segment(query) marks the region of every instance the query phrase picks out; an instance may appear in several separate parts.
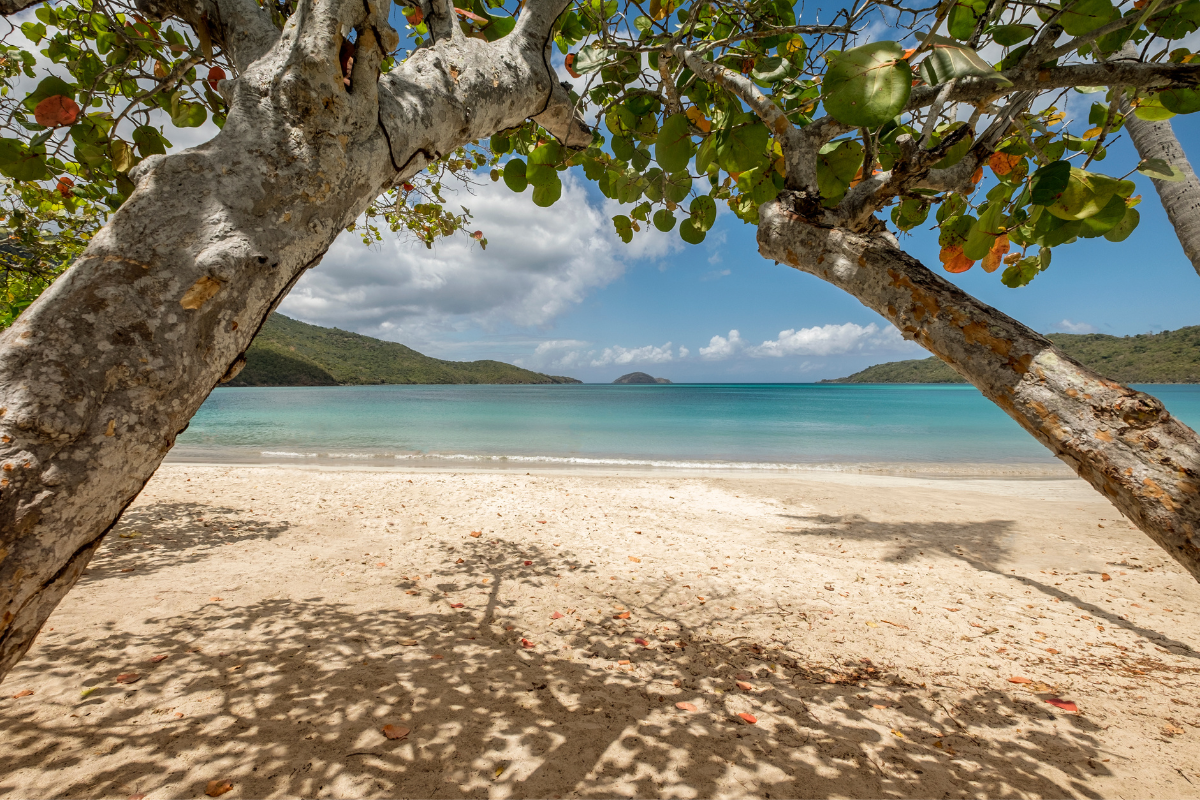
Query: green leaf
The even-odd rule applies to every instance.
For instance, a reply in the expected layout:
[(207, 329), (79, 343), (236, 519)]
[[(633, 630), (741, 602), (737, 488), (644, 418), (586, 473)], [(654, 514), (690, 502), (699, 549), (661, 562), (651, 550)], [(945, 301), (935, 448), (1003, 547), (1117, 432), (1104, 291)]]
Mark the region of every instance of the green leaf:
[(628, 216), (622, 215), (617, 215), (612, 218), (616, 232), (623, 242), (627, 243), (631, 242), (633, 235), (632, 223)]
[(51, 76), (42, 80), (31, 94), (24, 99), (23, 104), (29, 111), (33, 111), (40, 102), (47, 98), (59, 95), (75, 99), (76, 87), (55, 76)]
[(974, 261), (982, 260), (988, 253), (996, 242), (1002, 216), (1002, 204), (994, 203), (988, 205), (980, 214), (979, 218), (970, 229), (964, 246), (964, 255)]
[(1169, 119), (1176, 114), (1164, 106), (1158, 96), (1145, 97), (1140, 98), (1134, 112), (1138, 118), (1148, 121), (1161, 121)]
[(31, 181), (44, 180), (51, 177), (46, 165), (44, 152), (30, 151), (23, 143), (13, 139), (0, 139), (0, 173), (14, 180), (21, 181)]
[(586, 74), (599, 70), (611, 59), (612, 54), (603, 48), (592, 45), (588, 45), (581, 48), (576, 54), (572, 67), (577, 73)]
[(933, 48), (926, 58), (922, 60), (920, 67), (921, 78), (929, 85), (934, 86), (962, 77), (978, 77), (991, 79), (1002, 86), (1010, 86), (1011, 82), (1002, 76), (972, 49), (954, 41), (935, 36)]
[(198, 127), (207, 120), (207, 108), (202, 104), (183, 101), (172, 102), (172, 109), (171, 118), (174, 125), (181, 128)]
[(157, 154), (166, 154), (166, 149), (162, 136), (156, 128), (147, 125), (138, 127), (132, 132), (131, 137), (136, 145), (140, 154), (144, 157)]
[(1016, 45), (1031, 38), (1037, 30), (1034, 26), (1025, 24), (1012, 24), (993, 27), (990, 32), (994, 41), (1002, 46), (1009, 47)]
[(863, 147), (857, 141), (849, 140), (828, 143), (821, 148), (817, 160), (817, 171), (818, 189), (826, 206), (833, 205), (843, 196), (863, 162)]
[(1110, 0), (1074, 0), (1065, 5), (1063, 13), (1059, 16), (1057, 22), (1069, 36), (1080, 36), (1088, 33), (1104, 25), (1120, 16), (1120, 12), (1115, 8)]
[(689, 207), (690, 219), (697, 228), (703, 231), (710, 229), (716, 220), (716, 205), (712, 197), (708, 195), (701, 195), (693, 199)]
[(660, 209), (653, 215), (653, 224), (660, 232), (668, 232), (674, 228), (676, 221), (674, 214), (669, 209)]
[(787, 60), (778, 56), (760, 58), (756, 61), (751, 73), (752, 80), (765, 87), (773, 84), (778, 81), (788, 77), (790, 64)]
[(532, 195), (533, 202), (540, 207), (549, 207), (559, 199), (561, 195), (562, 185), (561, 181), (555, 173), (554, 181), (535, 186)]
[(1048, 212), (1064, 220), (1081, 220), (1098, 214), (1122, 188), (1122, 182), (1110, 177), (1072, 167), (1067, 185), (1050, 203), (1044, 203)]
[(1030, 256), (1005, 269), (1001, 276), (1001, 283), (1010, 288), (1017, 288), (1027, 285), (1042, 269), (1039, 258), (1035, 256)]
[(1124, 216), (1121, 221), (1104, 235), (1105, 239), (1111, 242), (1119, 242), (1123, 241), (1129, 237), (1137, 226), (1140, 221), (1140, 214), (1135, 208), (1127, 208)]
[(1084, 238), (1094, 238), (1105, 235), (1120, 223), (1128, 210), (1125, 199), (1115, 194), (1102, 210), (1097, 214), (1082, 220), (1080, 236)]
[(957, 39), (965, 40), (970, 38), (973, 33), (979, 18), (987, 9), (987, 0), (953, 0), (953, 4), (947, 18), (949, 34)]
[(1173, 166), (1163, 159), (1159, 158), (1144, 159), (1137, 167), (1137, 171), (1153, 179), (1171, 182), (1177, 182), (1185, 180), (1186, 176), (1181, 170)]
[(613, 136), (610, 141), (610, 145), (615, 156), (622, 161), (629, 161), (633, 159), (636, 149), (631, 138), (624, 136)]
[(735, 127), (726, 135), (718, 137), (717, 153), (720, 165), (729, 172), (741, 172), (749, 170), (763, 161), (765, 157), (764, 152), (770, 138), (769, 132), (763, 124), (757, 122), (750, 124), (745, 124)]
[(683, 114), (676, 114), (667, 118), (660, 129), (655, 146), (655, 158), (664, 171), (672, 173), (686, 169), (691, 156), (692, 144), (689, 131), (689, 119)]
[(120, 173), (126, 173), (134, 166), (134, 155), (132, 150), (127, 143), (119, 139), (113, 139), (109, 145), (109, 154), (112, 160), (113, 169)]
[(528, 184), (526, 163), (521, 158), (512, 158), (503, 166), (503, 180), (507, 187), (514, 192), (520, 193), (524, 191)]
[(914, 198), (905, 198), (891, 211), (891, 219), (898, 229), (905, 231), (911, 230), (925, 221), (929, 213), (929, 206), (921, 201)]
[(1162, 91), (1157, 96), (1159, 103), (1168, 110), (1176, 114), (1188, 114), (1200, 111), (1200, 91), (1188, 88), (1173, 88)]
[(696, 226), (694, 219), (688, 218), (683, 221), (680, 226), (679, 231), (681, 238), (686, 242), (690, 244), (698, 244), (702, 242), (706, 236), (706, 232)]
[(561, 156), (561, 149), (559, 143), (555, 140), (551, 140), (536, 148), (530, 155), (526, 175), (530, 184), (536, 187), (550, 185), (559, 181), (556, 168)]
[(716, 161), (717, 153), (717, 141), (719, 134), (714, 133), (703, 140), (698, 147), (696, 157), (696, 168), (698, 172), (703, 173), (708, 172), (710, 165)]
[(1195, 31), (1200, 23), (1200, 0), (1191, 0), (1164, 12), (1156, 13), (1146, 21), (1146, 28), (1160, 37), (1166, 39), (1179, 39)]
[(683, 171), (663, 176), (663, 193), (667, 200), (677, 203), (682, 202), (692, 190), (692, 180), (689, 172)]
[(842, 123), (858, 127), (876, 128), (894, 117), (905, 107), (911, 92), (912, 74), (910, 66), (903, 58), (904, 49), (896, 42), (880, 41), (847, 50), (834, 59), (825, 76), (823, 84), (825, 91), (824, 105), (829, 114)]
[(976, 225), (977, 219), (971, 215), (958, 215), (947, 218), (941, 225), (938, 242), (941, 247), (946, 247), (958, 245), (965, 245), (972, 229)]
[(1049, 205), (1066, 189), (1071, 177), (1071, 163), (1066, 161), (1057, 161), (1038, 169), (1031, 178), (1031, 202), (1038, 205)]

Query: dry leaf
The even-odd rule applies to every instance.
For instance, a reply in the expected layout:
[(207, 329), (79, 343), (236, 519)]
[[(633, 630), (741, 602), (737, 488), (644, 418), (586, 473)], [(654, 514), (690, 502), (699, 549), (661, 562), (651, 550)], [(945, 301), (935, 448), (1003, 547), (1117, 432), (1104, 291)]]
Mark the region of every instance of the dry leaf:
[(1045, 648), (1045, 651), (1051, 654), (1058, 654), (1059, 652), (1057, 649), (1053, 648)]
[(404, 739), (410, 733), (410, 729), (405, 727), (400, 727), (390, 724), (382, 727), (382, 733), (390, 740), (397, 740)]
[(1015, 684), (1028, 684), (1032, 683), (1032, 680), (1026, 677), (1015, 676), (1009, 678), (1008, 681)]
[(469, 535), (473, 538), (480, 538), (482, 535), (482, 531), (472, 531)]
[(534, 562), (530, 560), (526, 560), (523, 562), (524, 566), (531, 566)]
[(449, 605), (452, 608), (463, 608), (465, 604), (461, 603), (454, 603)]
[(899, 738), (905, 738), (904, 734), (898, 730), (893, 729), (891, 732), (893, 735)]
[(458, 559), (457, 559), (455, 563), (458, 564), (464, 563), (464, 559), (460, 558)]
[(17, 699), (33, 695), (34, 691), (30, 689), (26, 689), (20, 691), (12, 696), (13, 699)]
[(141, 676), (137, 673), (122, 673), (116, 679), (116, 683), (127, 684), (131, 684), (140, 680)]
[(443, 659), (444, 657), (442, 654), (436, 653), (431, 656), (432, 659), (439, 660)]
[(564, 615), (557, 611), (556, 611), (551, 614), (551, 619), (560, 619), (564, 617)]
[(628, 659), (622, 659), (617, 661), (618, 665), (626, 665), (630, 664), (630, 660)]
[(62, 95), (55, 95), (44, 99), (36, 105), (34, 113), (37, 124), (47, 127), (55, 127), (72, 125), (79, 116), (80, 108), (74, 100)]
[(1102, 582), (1106, 582), (1111, 580), (1111, 576), (1107, 573), (1103, 573), (1101, 574)]
[(232, 790), (233, 786), (229, 781), (219, 780), (212, 780), (206, 784), (205, 794), (211, 797), (218, 797)]
[(152, 663), (160, 663), (168, 657), (166, 654), (161, 654), (150, 658), (149, 661)]
[(417, 640), (413, 639), (406, 639), (398, 642), (402, 646), (414, 646), (418, 644)]
[(1183, 728), (1169, 722), (1164, 724), (1162, 731), (1165, 735), (1171, 736), (1182, 735), (1185, 731)]
[(648, 646), (648, 641), (642, 638), (635, 638), (634, 641), (635, 643), (644, 647)]
[(754, 715), (744, 712), (743, 712), (736, 715), (748, 724), (756, 724), (758, 720)]
[(531, 648), (535, 646), (535, 643), (525, 638), (521, 638), (521, 645), (525, 648)]
[(735, 684), (738, 688), (744, 691), (752, 691), (753, 687), (750, 683), (743, 681), (736, 681)]
[(630, 616), (630, 612), (626, 611), (613, 615), (613, 619), (629, 619), (631, 615)]
[(640, 563), (641, 561), (642, 560), (638, 557), (634, 556), (628, 556), (628, 557), (631, 562)]
[(1062, 710), (1072, 712), (1078, 712), (1078, 706), (1073, 702), (1064, 700), (1057, 698), (1047, 698), (1046, 702)]
[(698, 710), (694, 704), (687, 702), (679, 702), (675, 704), (678, 709), (691, 712), (694, 712)]
[(210, 601), (215, 602), (220, 602), (224, 599), (218, 596), (212, 596), (211, 598), (210, 596)]
[(938, 256), (947, 272), (960, 273), (969, 270), (975, 262), (969, 259), (965, 256), (961, 245), (952, 245), (942, 248)]

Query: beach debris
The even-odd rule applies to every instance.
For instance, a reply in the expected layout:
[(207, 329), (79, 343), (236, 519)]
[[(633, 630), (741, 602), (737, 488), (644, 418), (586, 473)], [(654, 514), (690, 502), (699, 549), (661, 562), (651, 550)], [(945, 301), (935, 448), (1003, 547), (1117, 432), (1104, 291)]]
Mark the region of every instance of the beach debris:
[(630, 618), (630, 612), (626, 611), (613, 615), (613, 619), (619, 619), (621, 620)]
[(525, 638), (523, 638), (520, 640), (522, 647), (527, 648), (531, 648), (535, 646), (535, 642), (532, 641)]
[(29, 696), (33, 695), (34, 691), (30, 689), (26, 689), (18, 692), (11, 696), (14, 699), (18, 699)]
[(905, 738), (904, 734), (898, 730), (894, 729), (890, 732), (895, 736), (902, 739)]
[(205, 795), (212, 797), (218, 797), (232, 790), (233, 786), (228, 780), (211, 780), (206, 784)]
[(538, 520), (536, 521), (540, 524), (547, 524), (547, 521), (545, 520)]
[(881, 619), (880, 622), (888, 624), (899, 628), (908, 629), (908, 626), (890, 621), (885, 619)]
[(1008, 682), (1016, 684), (1030, 684), (1034, 681), (1026, 677), (1018, 676), (1015, 676), (1008, 678)]
[(455, 609), (464, 607), (464, 603), (451, 603), (450, 607)]
[(1168, 722), (1163, 725), (1162, 732), (1164, 735), (1171, 736), (1175, 736), (1183, 734), (1186, 731), (1181, 727), (1170, 722)]
[(137, 682), (141, 677), (139, 673), (132, 672), (130, 673), (125, 673), (118, 675), (115, 682), (123, 684), (131, 684)]
[(748, 682), (739, 680), (734, 683), (740, 689), (744, 691), (752, 691), (754, 687)]
[(440, 660), (445, 659), (443, 655), (439, 653), (434, 653), (436, 654), (432, 654), (431, 658), (436, 660)]
[(401, 646), (414, 646), (418, 644), (417, 640), (413, 639), (406, 639), (398, 641)]
[(455, 563), (458, 564), (460, 564), (464, 563), (464, 559), (460, 558), (458, 559), (457, 559)]
[(635, 638), (634, 641), (635, 643), (644, 647), (648, 647), (649, 645), (648, 641), (642, 638)]
[(392, 724), (387, 724), (380, 729), (387, 739), (392, 740), (400, 740), (406, 738), (410, 732), (409, 728), (397, 726)]
[(1111, 580), (1111, 576), (1107, 573), (1102, 573), (1101, 576), (1102, 582), (1106, 582)]
[(210, 601), (215, 602), (219, 602), (223, 601), (223, 598), (218, 596), (212, 596), (211, 598), (210, 596)]
[(165, 660), (168, 656), (165, 654), (161, 654), (152, 657), (148, 660), (152, 663), (159, 663)]
[(675, 705), (677, 709), (690, 712), (695, 712), (699, 709), (693, 704), (688, 702), (677, 702)]
[(523, 562), (524, 566), (532, 566), (533, 562), (530, 560), (526, 560)]
[(564, 617), (564, 615), (557, 611), (556, 611), (551, 614), (551, 619), (560, 619)]
[(482, 531), (472, 531), (469, 535), (473, 538), (480, 538), (482, 535)]
[(628, 557), (630, 561), (636, 563), (640, 563), (641, 559), (638, 557), (630, 555)]
[(89, 687), (81, 690), (80, 694), (81, 700), (87, 697), (94, 692), (95, 692), (98, 687)]
[(1057, 653), (1061, 652), (1054, 648), (1045, 648), (1045, 651), (1051, 654), (1059, 654)]
[(1044, 701), (1064, 711), (1073, 712), (1079, 712), (1076, 703), (1055, 697), (1056, 698), (1048, 698)]
[(757, 723), (757, 718), (753, 715), (745, 712), (741, 712), (736, 715), (746, 723), (752, 725)]
[(619, 666), (629, 665), (631, 663), (629, 659), (621, 659), (617, 662)]

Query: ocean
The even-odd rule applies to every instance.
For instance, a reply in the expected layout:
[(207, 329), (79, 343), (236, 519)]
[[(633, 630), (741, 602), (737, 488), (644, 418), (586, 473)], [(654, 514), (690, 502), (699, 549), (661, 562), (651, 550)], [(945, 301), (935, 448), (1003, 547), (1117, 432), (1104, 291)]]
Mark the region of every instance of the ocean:
[[(1063, 475), (1064, 467), (973, 387), (964, 385), (729, 384), (626, 386), (589, 384), (541, 386), (453, 385), (286, 388), (217, 388), (201, 407), (167, 459), (174, 462), (328, 464), (380, 467), (685, 469), (694, 470), (851, 470), (961, 474)], [(1161, 399), (1178, 418), (1193, 427), (1200, 425), (1200, 385), (1138, 386)]]

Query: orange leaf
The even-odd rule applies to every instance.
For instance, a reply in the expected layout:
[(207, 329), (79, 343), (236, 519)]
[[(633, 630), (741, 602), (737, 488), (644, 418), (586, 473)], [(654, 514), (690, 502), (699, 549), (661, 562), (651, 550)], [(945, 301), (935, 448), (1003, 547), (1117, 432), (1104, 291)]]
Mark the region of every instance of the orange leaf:
[(1008, 681), (1015, 684), (1029, 684), (1033, 681), (1027, 677), (1015, 676), (1009, 678)]
[(628, 659), (621, 659), (617, 661), (618, 665), (628, 665), (630, 664), (630, 660)]
[(26, 689), (20, 691), (12, 696), (13, 699), (17, 699), (33, 695), (34, 691), (30, 689)]
[(1078, 706), (1073, 702), (1064, 700), (1057, 698), (1047, 698), (1046, 702), (1060, 709), (1071, 712), (1078, 712)]
[(1102, 582), (1106, 582), (1111, 580), (1111, 576), (1110, 575), (1106, 573), (1102, 573), (1101, 578), (1102, 578)]
[(35, 108), (34, 114), (36, 122), (40, 125), (47, 127), (55, 127), (71, 125), (78, 119), (80, 108), (73, 99), (60, 95), (56, 95), (43, 99)]
[(972, 184), (978, 184), (982, 180), (983, 172), (982, 164), (980, 165), (972, 175)]
[(526, 560), (523, 562), (524, 566), (530, 566), (534, 563), (530, 560)]
[(614, 619), (630, 619), (630, 612), (626, 611), (627, 612), (622, 612), (613, 616)]
[(410, 728), (400, 727), (391, 724), (387, 724), (381, 729), (383, 734), (390, 740), (397, 740), (406, 738), (410, 732)]
[(564, 615), (557, 611), (556, 611), (551, 614), (551, 619), (560, 619), (564, 617)]
[(637, 644), (645, 647), (648, 646), (648, 641), (642, 638), (635, 638), (634, 641)]
[(736, 715), (748, 724), (756, 724), (758, 720), (755, 716), (748, 713), (743, 712)]
[(1000, 152), (992, 154), (988, 159), (988, 163), (990, 167), (996, 175), (1002, 177), (1007, 175), (1012, 172), (1022, 159), (1022, 156)]
[(997, 237), (989, 252), (982, 261), (981, 266), (987, 273), (994, 272), (1001, 264), (1005, 255), (1009, 252), (1011, 246), (1006, 235), (1002, 234)]
[(216, 92), (218, 82), (227, 78), (225, 71), (219, 66), (212, 66), (209, 71), (206, 79), (210, 87)]
[(473, 538), (477, 538), (481, 537), (482, 533), (482, 531), (472, 531), (469, 535)]
[(961, 273), (967, 271), (973, 266), (974, 262), (966, 258), (961, 245), (952, 245), (943, 248), (940, 252), (939, 257), (947, 271), (953, 273)]
[(709, 133), (711, 130), (711, 122), (706, 118), (701, 110), (697, 106), (692, 106), (686, 110), (686, 115), (691, 122), (703, 133)]
[(457, 559), (455, 563), (458, 564), (464, 563), (464, 559), (460, 558), (458, 559)]
[(207, 783), (205, 791), (206, 795), (212, 797), (218, 797), (232, 790), (233, 786), (229, 781), (217, 780), (212, 780)]
[(127, 684), (131, 684), (137, 682), (141, 676), (137, 673), (122, 673), (116, 679), (116, 683)]
[(525, 648), (531, 648), (535, 646), (535, 643), (525, 638), (521, 638), (521, 645)]
[(698, 710), (696, 706), (688, 702), (679, 702), (675, 704), (678, 709), (691, 712), (694, 712)]
[(168, 76), (168, 72), (162, 62), (156, 60), (153, 69), (154, 77), (160, 79), (164, 79)]
[(416, 26), (423, 22), (423, 13), (420, 7), (414, 7), (405, 9), (405, 16), (410, 25)]
[(642, 560), (638, 557), (634, 556), (628, 556), (628, 557), (631, 562), (640, 563), (641, 561)]
[(576, 58), (576, 53), (570, 53), (565, 56), (565, 67), (569, 74), (574, 78), (579, 78), (583, 76), (574, 70), (573, 65)]
[(161, 655), (157, 655), (148, 659), (152, 663), (160, 663), (168, 657), (165, 653)]
[(71, 195), (74, 186), (74, 182), (69, 176), (63, 176), (58, 179), (56, 189), (63, 197), (67, 197)]
[(487, 25), (490, 21), (468, 10), (456, 7), (454, 10), (461, 16), (470, 19), (483, 25)]
[(738, 688), (744, 691), (752, 691), (753, 687), (750, 683), (743, 681), (736, 681), (735, 684)]
[(452, 608), (463, 608), (465, 604), (461, 603), (454, 603), (449, 605)]

